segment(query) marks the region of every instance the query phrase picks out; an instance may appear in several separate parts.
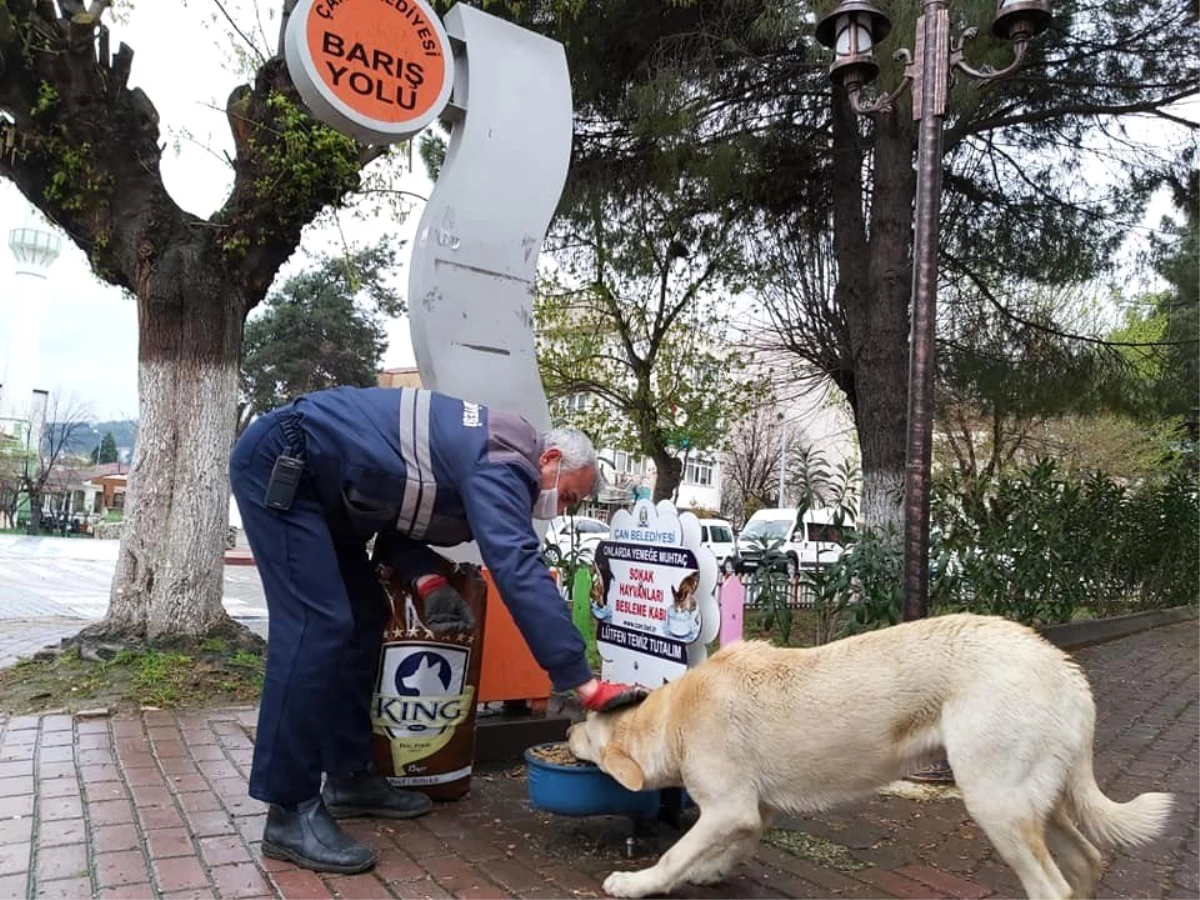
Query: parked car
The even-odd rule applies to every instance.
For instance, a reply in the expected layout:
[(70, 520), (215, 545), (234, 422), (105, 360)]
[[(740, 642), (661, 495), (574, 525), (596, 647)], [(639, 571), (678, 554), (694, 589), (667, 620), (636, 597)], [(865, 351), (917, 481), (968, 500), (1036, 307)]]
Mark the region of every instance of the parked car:
[(709, 547), (712, 551), (720, 568), (724, 568), (726, 563), (734, 553), (735, 547), (733, 529), (730, 522), (720, 519), (700, 519), (699, 523), (701, 527), (701, 543)]
[(548, 524), (545, 534), (544, 545), (550, 547), (550, 554), (557, 552), (559, 559), (569, 558), (573, 553), (578, 552), (578, 559), (589, 562), (594, 559), (596, 547), (600, 542), (610, 538), (610, 530), (608, 524), (598, 519), (588, 517), (568, 515), (554, 518)]
[(838, 559), (844, 551), (845, 539), (855, 531), (853, 519), (840, 520), (833, 509), (810, 509), (801, 517), (795, 508), (761, 509), (752, 515), (739, 535), (736, 544), (734, 568), (739, 574), (757, 569), (764, 550), (774, 548), (780, 556), (778, 566), (790, 576), (794, 576), (800, 569), (830, 565)]

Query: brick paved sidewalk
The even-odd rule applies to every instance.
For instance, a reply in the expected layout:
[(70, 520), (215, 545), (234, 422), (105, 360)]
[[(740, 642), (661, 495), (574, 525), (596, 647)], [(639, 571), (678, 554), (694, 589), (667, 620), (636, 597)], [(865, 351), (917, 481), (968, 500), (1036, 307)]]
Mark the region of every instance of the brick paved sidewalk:
[[(411, 823), (353, 822), (350, 830), (380, 849), (381, 863), (373, 873), (349, 877), (325, 877), (262, 858), (258, 851), (265, 808), (245, 795), (253, 709), (186, 713), (154, 711), (109, 720), (54, 715), (12, 718), (0, 727), (0, 897), (523, 897), (599, 897), (602, 877), (615, 868), (645, 866), (676, 836), (663, 825), (642, 843), (637, 860), (623, 858), (629, 822), (614, 818), (560, 819), (530, 810), (521, 768), (477, 774), (471, 797)], [(1093, 682), (1099, 706), (1098, 774), (1105, 789), (1120, 801), (1148, 789), (1178, 791), (1179, 806), (1165, 840), (1114, 859), (1101, 886), (1101, 897), (1197, 897), (1198, 769), (1200, 765), (1196, 626), (1194, 622), (1157, 629), (1077, 653)], [(957, 800), (922, 801), (881, 797), (847, 811), (788, 823), (810, 847), (841, 849), (822, 863), (765, 846), (731, 884), (679, 893), (678, 897), (983, 897), (1020, 895), (1014, 877), (995, 857)]]

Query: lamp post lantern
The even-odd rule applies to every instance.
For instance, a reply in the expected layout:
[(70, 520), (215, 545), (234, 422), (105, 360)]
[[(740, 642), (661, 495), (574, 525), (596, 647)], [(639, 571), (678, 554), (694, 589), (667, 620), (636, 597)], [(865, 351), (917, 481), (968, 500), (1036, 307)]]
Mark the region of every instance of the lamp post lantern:
[(937, 242), (941, 188), (943, 127), (951, 75), (956, 70), (978, 81), (991, 81), (1012, 73), (1023, 65), (1030, 40), (1046, 28), (1050, 20), (1050, 0), (997, 0), (991, 34), (1013, 42), (1014, 59), (1000, 71), (986, 65), (975, 69), (964, 60), (963, 45), (977, 35), (977, 28), (966, 29), (956, 43), (950, 39), (949, 0), (924, 0), (915, 30), (914, 50), (898, 49), (892, 57), (905, 64), (902, 80), (893, 91), (866, 100), (862, 88), (876, 77), (879, 68), (874, 58), (874, 45), (890, 33), (888, 17), (867, 0), (844, 0), (815, 27), (818, 41), (835, 52), (829, 75), (835, 84), (846, 89), (851, 107), (862, 116), (886, 111), (903, 91), (911, 87), (913, 119), (919, 122), (913, 238), (913, 260), (905, 486), (904, 619), (924, 618), (928, 607), (928, 547), (937, 265)]

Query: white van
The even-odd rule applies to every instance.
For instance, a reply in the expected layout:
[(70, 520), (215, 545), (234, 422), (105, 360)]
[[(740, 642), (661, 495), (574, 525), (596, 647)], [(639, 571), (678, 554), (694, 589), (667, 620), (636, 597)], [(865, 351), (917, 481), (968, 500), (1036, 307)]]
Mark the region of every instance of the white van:
[(783, 541), (777, 548), (784, 556), (785, 571), (791, 576), (801, 569), (830, 565), (838, 559), (844, 550), (845, 537), (854, 532), (854, 521), (848, 518), (837, 525), (835, 511), (831, 509), (811, 509), (805, 513), (802, 521), (797, 508), (760, 509), (752, 515), (738, 537), (734, 563), (735, 571), (743, 573), (757, 569), (764, 546), (769, 548), (777, 541)]
[(732, 526), (730, 522), (720, 519), (699, 519), (701, 530), (701, 543), (709, 547), (715, 556), (719, 568), (723, 568), (727, 560), (734, 554), (735, 546)]

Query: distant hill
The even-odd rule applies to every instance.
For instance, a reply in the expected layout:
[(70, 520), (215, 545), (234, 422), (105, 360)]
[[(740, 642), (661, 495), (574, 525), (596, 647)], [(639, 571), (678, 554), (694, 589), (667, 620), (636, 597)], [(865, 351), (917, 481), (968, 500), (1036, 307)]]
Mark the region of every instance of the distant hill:
[[(105, 433), (112, 432), (121, 460), (126, 462), (131, 458), (137, 432), (137, 422), (133, 420), (122, 420), (91, 423), (83, 427), (75, 428), (64, 450), (68, 455), (89, 455), (100, 443)], [(47, 423), (47, 435), (55, 434), (60, 425), (56, 423)]]

